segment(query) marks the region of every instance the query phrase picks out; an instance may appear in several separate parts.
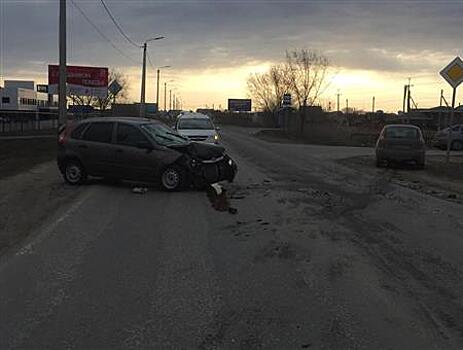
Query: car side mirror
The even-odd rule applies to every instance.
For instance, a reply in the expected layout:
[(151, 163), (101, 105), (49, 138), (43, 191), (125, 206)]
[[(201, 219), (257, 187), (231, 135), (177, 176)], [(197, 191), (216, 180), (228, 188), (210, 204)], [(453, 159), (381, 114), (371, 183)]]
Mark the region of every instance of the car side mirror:
[(216, 131), (220, 131), (220, 127), (217, 126), (215, 127)]
[(149, 150), (153, 150), (154, 148), (152, 144), (147, 141), (140, 141), (136, 143), (137, 148)]

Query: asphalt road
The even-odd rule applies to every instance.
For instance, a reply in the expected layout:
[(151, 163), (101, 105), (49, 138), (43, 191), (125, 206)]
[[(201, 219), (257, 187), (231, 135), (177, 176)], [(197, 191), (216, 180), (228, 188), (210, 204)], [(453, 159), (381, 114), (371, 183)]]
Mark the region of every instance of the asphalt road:
[(251, 129), (223, 128), (223, 140), (231, 155), (240, 164), (236, 183), (225, 185), (232, 207), (239, 209), (236, 215), (214, 211), (205, 193), (196, 191), (169, 194), (152, 189), (144, 195), (133, 194), (128, 186), (93, 183), (80, 189), (71, 202), (35, 228), (23, 246), (3, 256), (0, 263), (0, 348), (69, 349), (118, 348), (189, 349), (243, 348), (311, 349), (463, 349), (463, 218), (461, 205), (392, 184), (384, 170), (360, 171), (341, 165), (337, 159), (370, 153), (370, 149), (269, 143), (250, 136)]

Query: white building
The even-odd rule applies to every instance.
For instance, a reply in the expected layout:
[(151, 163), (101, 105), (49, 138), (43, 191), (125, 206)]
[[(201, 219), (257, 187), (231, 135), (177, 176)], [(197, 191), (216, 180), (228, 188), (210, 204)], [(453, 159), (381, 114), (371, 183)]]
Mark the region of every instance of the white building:
[(35, 111), (42, 107), (48, 107), (48, 94), (44, 93), (36, 92), (34, 81), (5, 80), (5, 86), (0, 88), (0, 110), (27, 111)]

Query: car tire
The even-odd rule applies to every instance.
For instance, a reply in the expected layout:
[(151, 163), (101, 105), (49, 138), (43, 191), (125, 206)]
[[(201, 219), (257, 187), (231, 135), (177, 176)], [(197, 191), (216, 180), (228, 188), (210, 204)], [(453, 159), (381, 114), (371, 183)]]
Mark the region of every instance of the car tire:
[(166, 191), (171, 192), (177, 191), (183, 189), (186, 183), (186, 173), (185, 169), (180, 166), (176, 165), (169, 165), (163, 170), (161, 174), (160, 179), (161, 188)]
[(87, 174), (85, 169), (79, 161), (75, 160), (68, 160), (64, 165), (62, 172), (65, 181), (69, 184), (74, 186), (76, 185), (80, 185), (86, 182), (87, 178)]
[(459, 151), (463, 150), (463, 142), (458, 140), (452, 142), (452, 150)]

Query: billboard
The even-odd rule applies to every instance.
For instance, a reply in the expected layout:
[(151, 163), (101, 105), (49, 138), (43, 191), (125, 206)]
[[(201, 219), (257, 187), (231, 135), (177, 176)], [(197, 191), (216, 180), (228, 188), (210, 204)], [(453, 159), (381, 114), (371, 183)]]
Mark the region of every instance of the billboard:
[(228, 99), (228, 110), (231, 111), (235, 111), (244, 112), (251, 111), (251, 99)]
[[(71, 66), (67, 66), (67, 88), (68, 94), (73, 94), (83, 96), (107, 97), (108, 87), (108, 68), (98, 67)], [(58, 94), (59, 72), (59, 65), (48, 65), (49, 94)]]

